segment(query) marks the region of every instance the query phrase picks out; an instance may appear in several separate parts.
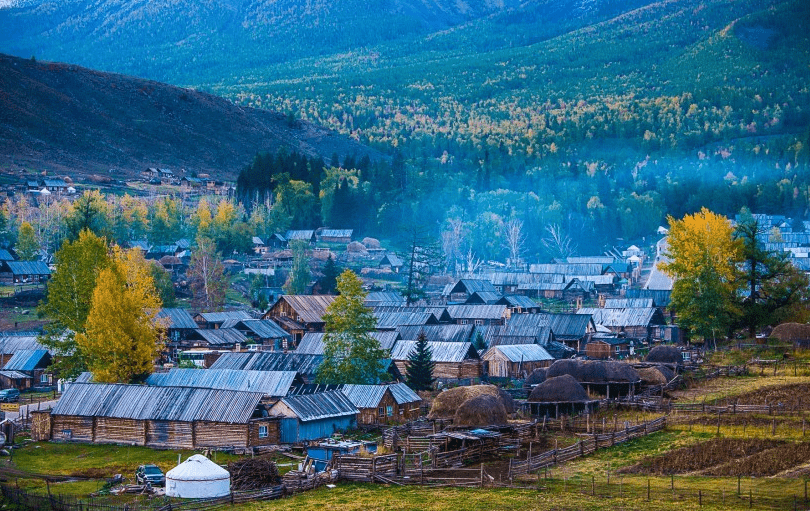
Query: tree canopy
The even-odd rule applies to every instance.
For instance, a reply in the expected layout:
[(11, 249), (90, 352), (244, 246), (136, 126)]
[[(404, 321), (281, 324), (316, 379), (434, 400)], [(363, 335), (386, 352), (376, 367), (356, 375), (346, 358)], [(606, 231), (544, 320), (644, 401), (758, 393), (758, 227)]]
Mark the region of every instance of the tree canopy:
[(424, 332), (420, 332), (416, 340), (416, 345), (413, 351), (409, 355), (408, 361), (406, 363), (406, 382), (408, 386), (415, 390), (431, 390), (434, 381), (433, 372), (435, 364), (432, 360), (432, 353), (430, 348), (427, 343), (428, 342)]
[(188, 275), (195, 303), (206, 311), (213, 311), (220, 310), (225, 303), (228, 281), (225, 275), (220, 253), (216, 249), (214, 241), (208, 238), (198, 238), (197, 247), (192, 256), (188, 271)]

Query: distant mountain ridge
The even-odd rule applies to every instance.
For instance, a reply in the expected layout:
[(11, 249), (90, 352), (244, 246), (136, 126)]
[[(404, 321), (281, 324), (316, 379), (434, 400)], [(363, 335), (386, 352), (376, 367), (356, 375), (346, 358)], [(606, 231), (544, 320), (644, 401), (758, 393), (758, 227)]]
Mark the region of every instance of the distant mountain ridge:
[(284, 147), (312, 156), (369, 155), (373, 160), (384, 156), (346, 137), (310, 123), (295, 120), (279, 113), (238, 106), (225, 99), (205, 93), (127, 76), (97, 72), (74, 65), (39, 62), (0, 54), (0, 170), (65, 170), (84, 173), (112, 172), (114, 178), (132, 177), (148, 166), (165, 166), (207, 173), (222, 178), (235, 179), (236, 173), (252, 161), (258, 151), (274, 151)]

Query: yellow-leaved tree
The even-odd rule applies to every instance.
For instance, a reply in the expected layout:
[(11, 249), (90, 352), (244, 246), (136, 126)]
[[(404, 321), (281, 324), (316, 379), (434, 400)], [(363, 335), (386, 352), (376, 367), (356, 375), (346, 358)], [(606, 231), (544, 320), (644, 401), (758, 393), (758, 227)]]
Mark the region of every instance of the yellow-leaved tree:
[(714, 213), (704, 207), (701, 211), (678, 220), (668, 216), (670, 227), (666, 256), (670, 259), (659, 263), (659, 268), (675, 280), (672, 292), (671, 307), (677, 311), (680, 324), (706, 340), (716, 340), (716, 336), (725, 336), (740, 313), (736, 299), (738, 276), (738, 265), (741, 260), (742, 241), (734, 238), (731, 222), (725, 217)]
[(112, 264), (99, 273), (84, 333), (77, 334), (76, 341), (84, 356), (95, 381), (110, 383), (129, 383), (143, 381), (152, 371), (153, 364), (163, 348), (162, 328), (154, 318), (162, 305), (147, 263), (138, 250), (123, 250), (117, 247), (113, 249)]

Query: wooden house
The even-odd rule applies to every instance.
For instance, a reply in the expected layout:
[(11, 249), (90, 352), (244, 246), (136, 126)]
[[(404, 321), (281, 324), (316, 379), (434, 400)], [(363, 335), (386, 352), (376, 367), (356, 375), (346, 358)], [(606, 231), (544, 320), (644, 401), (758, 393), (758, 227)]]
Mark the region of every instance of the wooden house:
[(327, 308), (334, 300), (336, 296), (328, 295), (281, 295), (261, 319), (270, 319), (277, 323), (292, 336), (293, 340), (296, 346), (306, 332), (322, 332), (325, 324), (323, 317)]
[(487, 325), (503, 325), (510, 316), (510, 312), (506, 305), (451, 305), (447, 307), (447, 311), (453, 321), (460, 325), (472, 324), (480, 326)]
[(354, 405), (359, 411), (357, 420), (358, 424), (364, 425), (402, 423), (417, 419), (420, 415), (420, 407), (422, 400), (417, 394), (404, 383), (368, 385), (354, 385), (346, 384), (340, 386), (340, 390)]
[(146, 384), (161, 387), (181, 387), (204, 388), (223, 390), (232, 390), (248, 392), (261, 392), (265, 398), (280, 398), (286, 396), (293, 385), (303, 384), (303, 379), (294, 371), (268, 371), (217, 369), (200, 370), (196, 369), (172, 368), (168, 373), (154, 373), (147, 378)]
[[(324, 351), (325, 333), (317, 333), (311, 332), (305, 334), (295, 352), (300, 354), (323, 355)], [(370, 334), (378, 341), (380, 348), (389, 353), (394, 344), (401, 338), (399, 333), (395, 331), (375, 331)]]
[(497, 300), (494, 304), (507, 306), (510, 312), (510, 316), (514, 314), (531, 313), (537, 313), (542, 312), (542, 308), (529, 297), (521, 295), (506, 295)]
[(49, 429), (52, 440), (149, 446), (157, 448), (195, 449), (208, 448), (246, 448), (279, 443), (279, 421), (268, 417), (266, 408), (261, 403), (263, 393), (184, 387), (163, 387), (142, 385), (70, 383), (51, 412)]
[(412, 326), (402, 326), (395, 329), (399, 334), (401, 339), (408, 340), (416, 340), (420, 334), (424, 334), (428, 341), (435, 342), (472, 342), (475, 329), (475, 326), (470, 324), (463, 325), (451, 324), (442, 324), (438, 325)]
[(196, 329), (184, 340), (177, 342), (178, 346), (183, 349), (197, 348), (212, 349), (223, 351), (240, 350), (247, 347), (249, 340), (242, 332), (233, 328), (220, 328), (216, 329)]
[(499, 294), (490, 281), (481, 279), (461, 279), (454, 284), (448, 284), (442, 293), (442, 297), (449, 302), (456, 303), (464, 303), (473, 293), (481, 292)]
[[(452, 381), (472, 379), (479, 379), (482, 375), (482, 364), (478, 353), (470, 342), (427, 342), (431, 350), (434, 367), (433, 377), (442, 381)], [(402, 374), (406, 374), (406, 364), (410, 355), (416, 347), (416, 341), (401, 340), (397, 342), (392, 350), (391, 357), (394, 363)]]
[(45, 349), (23, 349), (16, 352), (4, 365), (0, 371), (0, 385), (4, 388), (15, 388), (21, 390), (29, 389), (33, 387), (48, 387), (54, 384), (53, 374), (49, 369), (51, 362), (51, 354)]
[(280, 419), (281, 430), (280, 443), (291, 444), (328, 437), (338, 432), (344, 431), (356, 425), (357, 416), (359, 412), (349, 399), (339, 390), (311, 394), (287, 396), (283, 398), (269, 409), (269, 416)]
[(234, 311), (214, 312), (201, 312), (194, 315), (193, 318), (199, 329), (218, 329), (228, 320), (237, 320), (253, 319), (250, 313), (244, 310), (238, 310)]
[(241, 320), (227, 320), (223, 323), (221, 328), (233, 328), (239, 331), (247, 337), (251, 345), (258, 346), (262, 349), (279, 350), (290, 349), (292, 338), (290, 334), (283, 329), (276, 323), (270, 320), (250, 319), (243, 319)]
[(372, 308), (384, 306), (402, 307), (406, 307), (406, 299), (399, 292), (391, 291), (377, 291), (375, 292), (368, 292), (364, 301), (364, 306)]
[(395, 273), (399, 273), (404, 265), (403, 261), (400, 257), (392, 253), (388, 253), (383, 256), (378, 265), (379, 268), (384, 269), (388, 269)]
[(156, 314), (156, 322), (165, 330), (167, 339), (170, 345), (179, 344), (180, 341), (188, 339), (193, 332), (199, 327), (191, 315), (187, 310), (179, 308), (163, 308)]
[(303, 241), (309, 244), (313, 243), (315, 240), (315, 230), (289, 230), (285, 233), (284, 238), (288, 244), (292, 241), (296, 240)]
[(392, 312), (382, 312), (375, 310), (373, 313), (376, 319), (376, 328), (381, 329), (393, 330), (403, 326), (415, 326), (438, 325), (439, 321), (433, 313), (429, 312), (412, 311)]
[(485, 371), (490, 377), (524, 379), (536, 369), (547, 367), (555, 360), (542, 346), (535, 344), (517, 344), (515, 345), (500, 345), (491, 347), (482, 355)]
[(51, 271), (46, 263), (40, 261), (2, 261), (0, 268), (0, 273), (4, 273), (7, 280), (15, 284), (32, 283), (41, 283), (47, 281), (51, 275)]
[(491, 305), (500, 304), (499, 301), (502, 298), (500, 294), (495, 292), (482, 292), (474, 292), (464, 303), (466, 305)]
[(542, 313), (540, 314), (520, 314), (512, 316), (507, 323), (508, 329), (503, 330), (507, 336), (511, 332), (515, 332), (522, 336), (530, 335), (534, 332), (540, 333), (543, 327), (549, 327), (553, 335), (553, 340), (564, 344), (577, 351), (581, 350), (590, 338), (596, 331), (596, 327), (591, 317), (585, 315), (571, 314), (558, 314)]
[(595, 324), (604, 326), (617, 336), (648, 341), (653, 339), (653, 335), (659, 331), (656, 327), (667, 324), (660, 310), (654, 307), (645, 307), (637, 308), (629, 307), (621, 309), (582, 308), (577, 313), (591, 316)]
[(316, 241), (324, 243), (336, 243), (347, 244), (352, 241), (353, 229), (331, 229), (323, 228), (316, 231)]

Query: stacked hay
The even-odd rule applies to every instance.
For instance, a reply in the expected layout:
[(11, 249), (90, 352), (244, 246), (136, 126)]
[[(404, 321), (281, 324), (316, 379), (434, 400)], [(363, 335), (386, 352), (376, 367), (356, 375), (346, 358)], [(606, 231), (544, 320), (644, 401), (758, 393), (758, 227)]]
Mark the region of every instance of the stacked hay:
[(380, 249), (381, 247), (380, 243), (378, 239), (369, 237), (365, 237), (364, 239), (363, 237), (362, 244), (368, 249)]
[(679, 347), (660, 345), (660, 346), (653, 347), (645, 358), (645, 361), (650, 362), (676, 364), (683, 364), (683, 358)]
[(499, 397), (505, 409), (507, 414), (511, 414), (515, 413), (516, 409), (515, 403), (514, 399), (511, 394), (499, 388)]
[(458, 387), (444, 391), (434, 398), (428, 418), (431, 419), (440, 419), (453, 418), (456, 412), (465, 401), (479, 396), (485, 394), (491, 395), (497, 398), (500, 398), (500, 391), (495, 385), (475, 385), (473, 386)]
[(545, 377), (550, 378), (565, 375), (570, 375), (579, 382), (596, 383), (630, 383), (639, 381), (640, 377), (637, 371), (630, 365), (626, 363), (613, 361), (586, 361), (566, 359), (555, 361), (548, 369)]
[(529, 375), (525, 381), (525, 385), (536, 385), (542, 383), (546, 380), (547, 368), (537, 368)]
[(660, 365), (655, 367), (665, 378), (668, 382), (676, 377), (676, 373), (669, 367), (665, 365)]
[(667, 383), (668, 381), (661, 371), (656, 367), (645, 367), (638, 370), (640, 376), (643, 384), (648, 385), (662, 385)]
[(578, 381), (571, 375), (565, 374), (565, 375), (549, 378), (534, 388), (529, 396), (527, 401), (531, 402), (548, 403), (571, 402), (584, 402), (589, 401), (589, 397), (586, 391)]
[(483, 393), (479, 395), (466, 400), (459, 406), (453, 418), (453, 424), (459, 426), (476, 426), (499, 425), (508, 423), (508, 415), (503, 403), (500, 398), (490, 394)]
[(797, 323), (783, 323), (774, 328), (770, 335), (772, 337), (777, 338), (781, 341), (785, 342), (802, 341), (810, 340), (810, 325)]
[(347, 244), (346, 251), (350, 253), (365, 253), (367, 250), (365, 246), (359, 242), (353, 241)]

